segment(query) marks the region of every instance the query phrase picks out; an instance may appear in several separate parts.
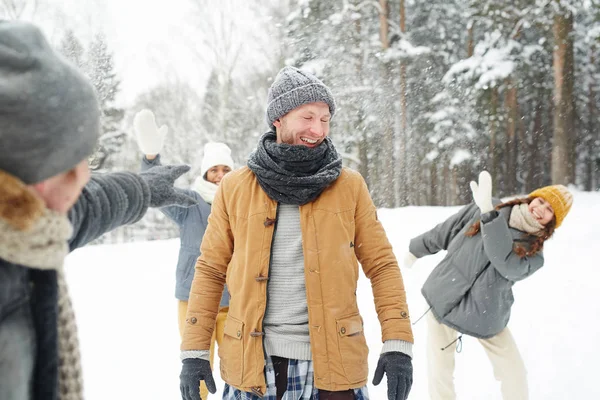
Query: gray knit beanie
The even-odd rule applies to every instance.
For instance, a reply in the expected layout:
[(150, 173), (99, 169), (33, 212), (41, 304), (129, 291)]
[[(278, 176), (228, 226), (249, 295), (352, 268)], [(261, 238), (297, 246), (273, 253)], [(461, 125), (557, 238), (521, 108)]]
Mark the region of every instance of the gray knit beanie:
[(100, 133), (100, 109), (93, 87), (83, 75), (73, 66), (53, 51), (39, 29), (29, 23), (13, 21), (0, 21), (0, 169), (17, 177), (27, 184), (37, 183), (70, 169), (86, 158), (92, 152)]
[(298, 107), (305, 104), (317, 102), (325, 102), (329, 107), (332, 118), (336, 108), (334, 99), (331, 91), (323, 82), (313, 75), (294, 67), (289, 66), (283, 68), (276, 77), (268, 92), (268, 102), (266, 114), (268, 127), (273, 127), (273, 122)]

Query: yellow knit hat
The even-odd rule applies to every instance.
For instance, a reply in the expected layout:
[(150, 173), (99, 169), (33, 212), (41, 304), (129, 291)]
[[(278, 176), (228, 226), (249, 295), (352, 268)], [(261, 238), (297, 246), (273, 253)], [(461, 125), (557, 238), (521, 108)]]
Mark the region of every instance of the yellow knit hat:
[(529, 194), (529, 197), (540, 197), (547, 201), (552, 206), (556, 220), (556, 228), (558, 228), (562, 223), (569, 211), (573, 202), (573, 196), (565, 186), (561, 185), (553, 185), (540, 188), (535, 190)]

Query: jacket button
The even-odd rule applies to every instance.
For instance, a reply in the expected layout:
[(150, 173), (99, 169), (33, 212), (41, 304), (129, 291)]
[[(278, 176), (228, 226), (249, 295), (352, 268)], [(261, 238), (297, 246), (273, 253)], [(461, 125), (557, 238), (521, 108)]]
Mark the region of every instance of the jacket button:
[(197, 323), (197, 319), (196, 317), (192, 317), (190, 320), (191, 324), (195, 324)]
[(345, 327), (342, 327), (340, 331), (342, 333), (340, 334), (345, 334), (346, 332), (346, 331)]
[(237, 336), (238, 338), (241, 337), (241, 331), (238, 330), (237, 332)]
[(404, 311), (403, 311), (400, 313), (402, 318), (408, 318), (408, 314)]
[(269, 218), (267, 217), (264, 222), (264, 226), (267, 227), (274, 225), (276, 220), (274, 219)]

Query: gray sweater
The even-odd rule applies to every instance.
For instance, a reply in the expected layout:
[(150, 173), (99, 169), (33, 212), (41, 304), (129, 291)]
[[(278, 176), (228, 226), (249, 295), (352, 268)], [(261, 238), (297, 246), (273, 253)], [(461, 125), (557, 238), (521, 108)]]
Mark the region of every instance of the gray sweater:
[(527, 278), (543, 266), (544, 260), (541, 252), (531, 257), (520, 258), (512, 249), (516, 241), (525, 248), (534, 237), (526, 233), (509, 227), (508, 223), (511, 207), (502, 208), (498, 216), (487, 223), (481, 225), (481, 232), (470, 238), (464, 234), (473, 223), (480, 219), (480, 209), (474, 204), (470, 204), (431, 230), (411, 240), (410, 245), (410, 252), (418, 257), (434, 254), (441, 250), (447, 250), (446, 256), (431, 273), (422, 288), (422, 292), (437, 320), (460, 332), (479, 338), (491, 338), (504, 329), (509, 321), (511, 308), (514, 301), (512, 287), (515, 282)]
[[(279, 204), (277, 214), (277, 224), (273, 240), (267, 297), (267, 305), (263, 323), (265, 335), (264, 340), (265, 351), (270, 356), (277, 356), (291, 359), (308, 360), (312, 359), (310, 343), (308, 314), (304, 270), (304, 262), (299, 207), (294, 205)], [(412, 344), (401, 340), (386, 340), (383, 346), (382, 352), (400, 351), (412, 357)]]
[(310, 346), (308, 316), (304, 271), (304, 263), (299, 206), (280, 204), (277, 213), (277, 226), (273, 241), (268, 286), (267, 304), (263, 323), (265, 335), (264, 340), (265, 350), (268, 355), (303, 360), (308, 360), (312, 359)]

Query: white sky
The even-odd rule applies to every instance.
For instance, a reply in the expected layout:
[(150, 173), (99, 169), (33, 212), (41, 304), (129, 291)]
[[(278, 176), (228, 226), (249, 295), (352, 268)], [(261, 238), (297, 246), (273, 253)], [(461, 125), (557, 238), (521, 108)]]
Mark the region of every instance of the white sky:
[[(162, 82), (181, 80), (202, 91), (210, 71), (211, 53), (202, 47), (202, 35), (194, 31), (192, 24), (195, 9), (191, 4), (191, 0), (162, 0), (156, 1), (134, 0), (44, 0), (33, 15), (25, 15), (22, 19), (31, 20), (41, 26), (53, 44), (58, 45), (66, 29), (72, 29), (86, 48), (94, 34), (102, 31), (108, 40), (109, 50), (113, 52), (116, 70), (121, 80), (121, 91), (117, 100), (122, 104), (126, 105), (132, 102), (136, 96)], [(251, 5), (248, 0), (229, 0), (228, 4), (235, 3), (227, 12), (248, 33), (233, 39), (243, 40), (245, 49), (256, 41), (250, 35), (257, 30), (252, 26), (260, 22), (249, 16), (248, 9)], [(216, 14), (216, 9), (224, 4), (221, 0), (206, 0), (215, 7), (206, 7), (206, 12)]]
[(180, 79), (188, 82), (194, 87), (203, 88), (208, 71), (182, 42), (182, 21), (190, 10), (185, 0), (154, 1), (132, 0), (105, 0), (106, 8), (103, 29), (115, 54), (115, 62), (117, 70), (122, 79), (122, 91), (124, 101), (132, 100), (135, 96), (160, 82)]

